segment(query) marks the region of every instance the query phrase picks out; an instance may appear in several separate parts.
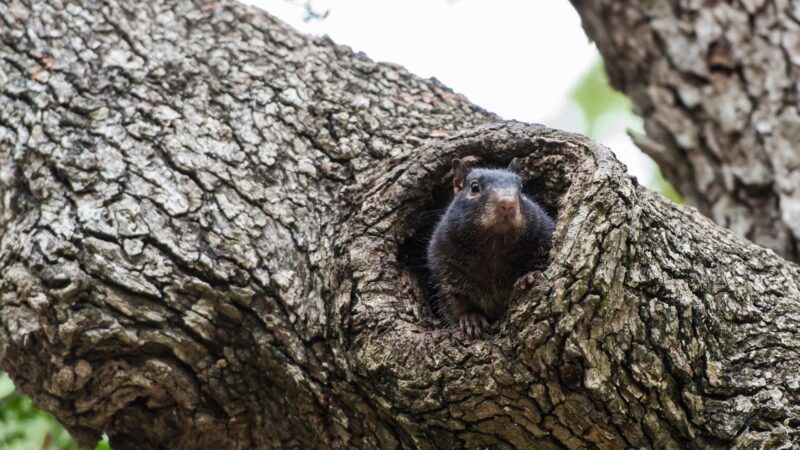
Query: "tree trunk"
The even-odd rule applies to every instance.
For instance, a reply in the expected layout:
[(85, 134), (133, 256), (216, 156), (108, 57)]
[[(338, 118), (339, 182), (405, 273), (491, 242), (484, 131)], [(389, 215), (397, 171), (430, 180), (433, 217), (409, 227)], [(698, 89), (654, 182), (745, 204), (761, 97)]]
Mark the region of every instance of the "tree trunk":
[[(264, 13), (231, 3), (156, 2), (95, 3), (80, 4), (0, 3), (3, 36), (0, 46), (0, 231), (0, 365), (37, 404), (54, 413), (83, 445), (90, 445), (106, 431), (114, 448), (549, 448), (658, 448), (789, 447), (800, 443), (800, 294), (800, 268), (714, 224), (690, 208), (675, 206), (636, 184), (607, 149), (581, 136), (514, 122), (502, 122), (434, 81), (418, 79), (396, 66), (375, 63), (327, 40), (303, 37)], [(550, 265), (529, 293), (518, 297), (485, 339), (471, 341), (430, 314), (422, 250), (437, 213), (447, 202), (450, 159), (467, 156), (495, 166), (519, 156), (527, 190), (558, 218)]]
[(646, 135), (633, 136), (640, 148), (657, 161), (665, 176), (684, 196), (687, 201), (718, 223), (794, 261), (800, 261), (800, 182), (798, 177), (800, 129), (800, 5), (796, 0), (666, 1), (571, 0), (583, 19), (584, 28), (600, 49), (612, 84), (630, 97), (636, 113), (643, 117)]

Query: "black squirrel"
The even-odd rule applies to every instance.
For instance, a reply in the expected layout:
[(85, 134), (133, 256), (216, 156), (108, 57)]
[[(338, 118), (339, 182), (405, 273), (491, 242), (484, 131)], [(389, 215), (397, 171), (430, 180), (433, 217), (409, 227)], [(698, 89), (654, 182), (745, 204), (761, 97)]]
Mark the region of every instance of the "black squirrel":
[(451, 325), (458, 324), (466, 335), (473, 338), (479, 337), (483, 329), (503, 314), (514, 289), (523, 290), (535, 279), (534, 271), (543, 270), (546, 266), (555, 224), (543, 208), (522, 192), (522, 178), (515, 172), (517, 161), (515, 157), (506, 169), (469, 168), (459, 159), (452, 160), (454, 198), (435, 228), (427, 249), (427, 262), (436, 291), (434, 305)]

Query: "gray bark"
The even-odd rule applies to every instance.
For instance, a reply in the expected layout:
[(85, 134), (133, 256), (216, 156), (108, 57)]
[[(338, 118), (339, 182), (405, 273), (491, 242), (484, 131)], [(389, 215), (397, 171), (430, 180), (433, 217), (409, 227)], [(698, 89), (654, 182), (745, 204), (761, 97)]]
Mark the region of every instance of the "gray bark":
[(723, 226), (794, 261), (800, 261), (800, 182), (798, 178), (800, 130), (800, 5), (796, 0), (740, 0), (720, 2), (669, 0), (660, 2), (599, 0), (595, 1), (571, 0), (582, 17), (585, 31), (596, 43), (602, 55), (612, 84), (631, 98), (635, 112), (644, 119), (645, 135), (635, 135), (634, 139), (641, 149), (656, 160), (665, 176), (684, 196), (686, 201)]
[[(40, 406), (54, 413), (85, 446), (107, 432), (114, 448), (533, 448), (751, 448), (799, 445), (800, 268), (710, 222), (693, 209), (673, 205), (629, 178), (609, 150), (581, 136), (497, 119), (433, 80), (420, 80), (397, 66), (375, 63), (327, 40), (303, 37), (264, 13), (230, 3), (152, 2), (95, 3), (0, 3), (0, 192), (0, 366)], [(468, 156), (498, 166), (518, 156), (531, 193), (558, 217), (550, 265), (531, 291), (517, 299), (485, 340), (469, 340), (431, 315), (426, 306), (426, 282), (419, 258), (436, 212), (447, 202), (450, 159)]]

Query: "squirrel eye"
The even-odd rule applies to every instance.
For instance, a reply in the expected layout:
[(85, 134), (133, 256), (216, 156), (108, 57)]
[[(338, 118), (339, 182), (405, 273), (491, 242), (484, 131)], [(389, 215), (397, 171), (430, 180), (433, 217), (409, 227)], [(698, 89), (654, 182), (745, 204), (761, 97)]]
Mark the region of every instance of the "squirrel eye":
[(478, 182), (476, 181), (472, 181), (470, 184), (470, 190), (472, 193), (476, 193), (480, 192), (480, 186)]

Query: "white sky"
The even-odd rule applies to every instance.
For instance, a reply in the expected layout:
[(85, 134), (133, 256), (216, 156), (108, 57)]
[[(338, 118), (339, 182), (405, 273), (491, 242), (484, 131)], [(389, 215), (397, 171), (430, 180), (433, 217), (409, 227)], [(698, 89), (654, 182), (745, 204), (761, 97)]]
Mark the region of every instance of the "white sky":
[[(419, 76), (436, 78), (477, 104), (508, 119), (539, 123), (571, 131), (586, 132), (581, 111), (568, 99), (571, 90), (600, 57), (583, 32), (578, 15), (566, 0), (311, 0), (315, 11), (331, 11), (327, 19), (304, 22), (303, 0), (242, 0), (270, 12), (304, 33), (329, 36), (336, 42), (364, 52), (373, 60), (398, 63)], [(622, 117), (605, 126), (597, 138), (612, 149), (642, 183), (649, 184), (656, 166), (632, 144), (624, 131), (631, 121)]]

